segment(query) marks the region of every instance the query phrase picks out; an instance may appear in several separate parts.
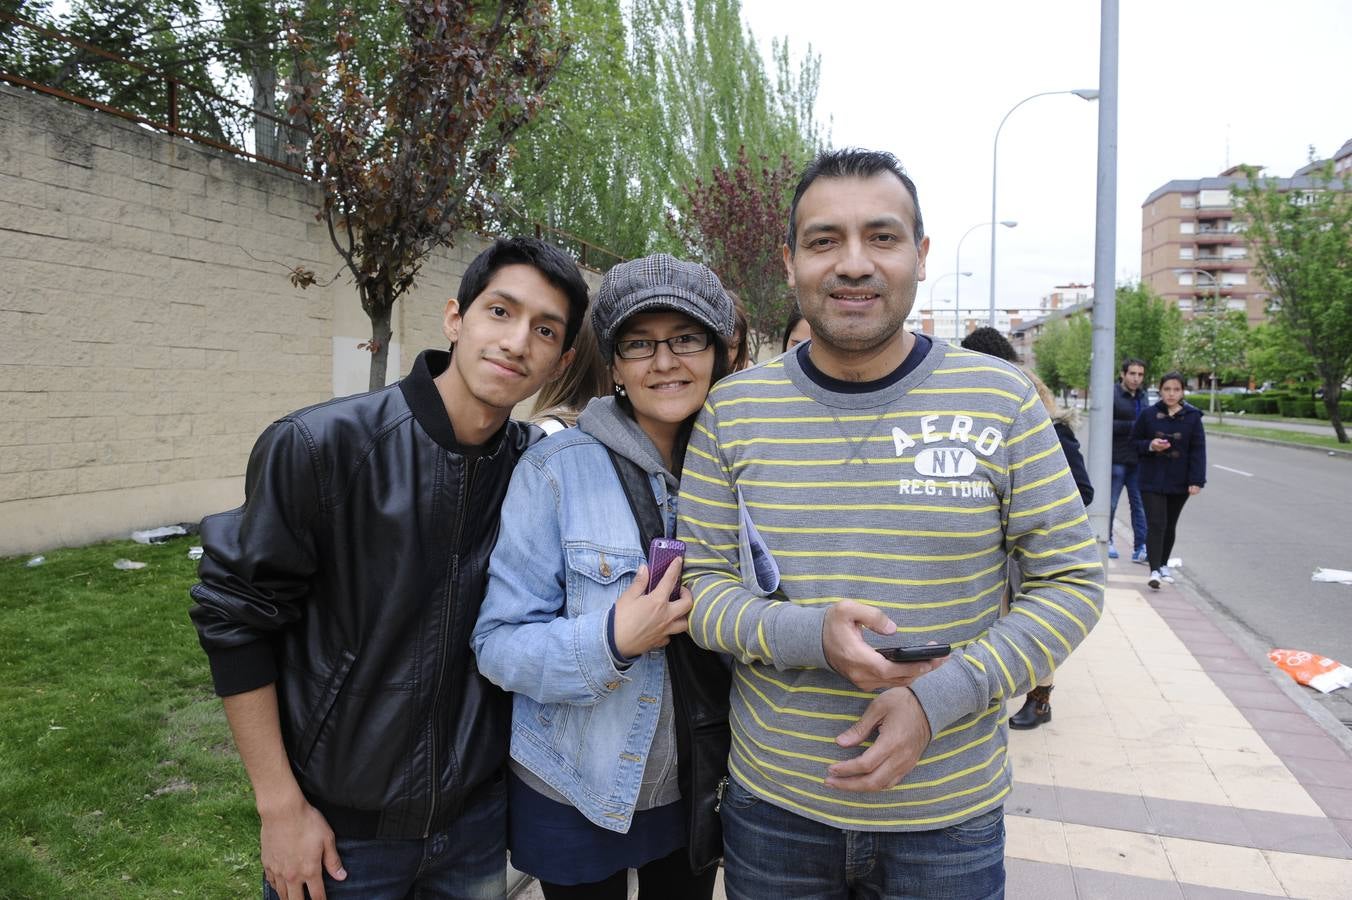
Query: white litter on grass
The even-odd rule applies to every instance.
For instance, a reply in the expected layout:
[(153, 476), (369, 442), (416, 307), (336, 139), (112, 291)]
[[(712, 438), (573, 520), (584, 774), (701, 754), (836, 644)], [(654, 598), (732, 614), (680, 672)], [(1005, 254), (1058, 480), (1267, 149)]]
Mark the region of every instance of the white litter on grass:
[(125, 571), (141, 569), (147, 566), (146, 562), (133, 561), (124, 558), (116, 560), (112, 565), (116, 569)]
[(1339, 583), (1344, 584), (1352, 584), (1352, 571), (1332, 569), (1328, 569), (1317, 567), (1312, 576), (1312, 581), (1317, 582)]
[(188, 548), (187, 556), (191, 560), (200, 560), (203, 555), (203, 547), (198, 546)]
[(162, 543), (172, 537), (186, 535), (188, 531), (179, 525), (170, 525), (139, 531), (135, 531), (131, 534), (131, 538), (138, 543), (145, 544)]
[(25, 564), (26, 567), (33, 568), (43, 565), (45, 562), (45, 556), (38, 555), (28, 560)]

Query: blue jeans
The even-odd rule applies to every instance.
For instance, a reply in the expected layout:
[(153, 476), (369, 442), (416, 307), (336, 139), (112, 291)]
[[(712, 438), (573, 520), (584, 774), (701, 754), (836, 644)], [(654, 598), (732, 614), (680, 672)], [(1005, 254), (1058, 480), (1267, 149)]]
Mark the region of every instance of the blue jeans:
[(851, 898), (925, 898), (929, 900), (997, 900), (1004, 897), (1004, 814), (1001, 807), (949, 828), (918, 832), (885, 832), (849, 831), (821, 824), (754, 797), (733, 779), (724, 795), (721, 808), (725, 844), (724, 877), (728, 900), (845, 900)]
[[(506, 893), (506, 781), (478, 792), (475, 805), (466, 807), (458, 818), (443, 829), (420, 839), (363, 839), (337, 838), (337, 850), (348, 877), (339, 883), (325, 874), (324, 885), (329, 900), (490, 900), (502, 900)], [(278, 900), (278, 895), (264, 881), (263, 900)]]
[(1122, 488), (1126, 487), (1129, 503), (1134, 542), (1133, 552), (1145, 549), (1147, 536), (1147, 525), (1143, 502), (1138, 481), (1138, 467), (1134, 465), (1112, 464), (1111, 469), (1110, 508), (1109, 542), (1112, 543), (1112, 533), (1116, 508)]

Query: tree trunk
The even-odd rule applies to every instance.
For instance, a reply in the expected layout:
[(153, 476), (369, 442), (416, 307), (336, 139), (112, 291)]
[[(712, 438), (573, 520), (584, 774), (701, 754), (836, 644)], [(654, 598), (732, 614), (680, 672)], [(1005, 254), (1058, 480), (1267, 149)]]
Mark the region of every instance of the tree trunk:
[(282, 155), (279, 151), (279, 124), (271, 116), (277, 116), (277, 73), (275, 67), (268, 63), (263, 65), (253, 65), (249, 74), (253, 97), (255, 146), (255, 152), (258, 156), (271, 161), (282, 161)]
[(1337, 439), (1341, 443), (1349, 443), (1349, 439), (1344, 425), (1339, 414), (1339, 402), (1341, 398), (1341, 381), (1325, 381), (1324, 386), (1323, 402), (1327, 411)]
[(392, 335), (391, 321), (392, 317), (392, 305), (382, 304), (367, 308), (372, 327), (371, 346), (372, 350), (368, 389), (373, 391), (382, 388), (386, 385), (386, 376), (388, 365), (389, 346)]

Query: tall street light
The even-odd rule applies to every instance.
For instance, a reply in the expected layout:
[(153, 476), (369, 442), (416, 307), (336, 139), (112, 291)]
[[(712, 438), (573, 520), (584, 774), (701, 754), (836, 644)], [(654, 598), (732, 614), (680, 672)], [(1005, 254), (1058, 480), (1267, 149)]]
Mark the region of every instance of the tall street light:
[[(1087, 101), (1097, 100), (1099, 96), (1099, 89), (1075, 89), (1071, 90), (1049, 91), (1033, 94), (1018, 102), (1005, 114), (996, 130), (993, 147), (992, 178), (992, 199), (990, 221), (998, 221), (997, 204), (998, 141), (1003, 126), (1011, 114), (1025, 103), (1037, 98), (1051, 95), (1072, 94)], [(996, 323), (996, 230), (993, 230), (991, 240), (989, 323), (993, 328)]]
[[(997, 223), (993, 220), (975, 224), (964, 233), (957, 243), (956, 262), (955, 266), (956, 270), (961, 268), (960, 256), (962, 243), (976, 229), (997, 224), (1007, 228), (1017, 228), (1017, 221), (1011, 220), (1004, 220)], [(958, 317), (960, 306), (960, 287), (961, 281), (959, 280), (955, 298), (955, 321), (959, 321)], [(954, 332), (956, 336), (960, 330), (959, 324)]]
[[(931, 284), (930, 295), (930, 309), (934, 310), (934, 290), (938, 283), (945, 278), (953, 276), (960, 276), (957, 283), (960, 285), (961, 281), (961, 277), (970, 277), (973, 273), (970, 271), (953, 271), (940, 276)], [(959, 338), (959, 307), (955, 298), (955, 344)]]

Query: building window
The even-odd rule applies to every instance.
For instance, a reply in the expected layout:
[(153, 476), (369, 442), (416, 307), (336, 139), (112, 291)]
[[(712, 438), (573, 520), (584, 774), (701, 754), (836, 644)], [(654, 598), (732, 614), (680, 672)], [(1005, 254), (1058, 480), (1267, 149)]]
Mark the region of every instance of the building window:
[(1232, 298), (1226, 301), (1226, 307), (1231, 310), (1247, 310), (1247, 300)]
[(1197, 199), (1195, 195), (1183, 195), (1180, 199), (1180, 206), (1184, 209), (1195, 209)]
[(1179, 227), (1181, 234), (1194, 234), (1196, 229), (1196, 222), (1181, 222)]
[(1194, 275), (1190, 272), (1185, 273), (1179, 273), (1177, 277), (1179, 286), (1192, 286), (1194, 283)]
[(1229, 190), (1224, 189), (1203, 190), (1199, 192), (1198, 199), (1199, 204), (1203, 207), (1227, 207), (1231, 206), (1231, 198)]
[(1181, 247), (1179, 250), (1179, 256), (1180, 260), (1193, 260), (1195, 257), (1195, 250), (1191, 247)]
[(1221, 284), (1227, 286), (1241, 286), (1247, 284), (1247, 274), (1242, 272), (1227, 272), (1221, 274)]
[(1227, 260), (1241, 260), (1247, 258), (1247, 248), (1243, 247), (1231, 247), (1227, 246), (1222, 248), (1221, 257)]
[(1180, 298), (1177, 303), (1177, 306), (1180, 311), (1191, 311), (1193, 308), (1193, 301), (1189, 298)]

